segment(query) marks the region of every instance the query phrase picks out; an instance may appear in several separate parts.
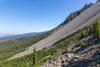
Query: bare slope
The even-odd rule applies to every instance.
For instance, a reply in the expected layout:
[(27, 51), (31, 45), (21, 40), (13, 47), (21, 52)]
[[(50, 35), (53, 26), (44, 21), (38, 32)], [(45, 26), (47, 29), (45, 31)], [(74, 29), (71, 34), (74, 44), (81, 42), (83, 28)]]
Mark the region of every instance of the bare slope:
[(53, 32), (55, 32), (61, 29), (62, 28), (68, 23), (74, 19), (78, 17), (76, 16), (78, 16), (83, 12), (95, 4), (91, 3), (88, 3), (90, 4), (85, 4), (85, 6), (79, 10), (76, 11), (71, 13), (66, 19), (66, 20), (59, 25), (55, 28), (54, 27)]
[(27, 55), (31, 53), (33, 53), (33, 51), (34, 47), (38, 49), (36, 50), (40, 50), (44, 48), (45, 47), (51, 46), (53, 44), (64, 37), (70, 34), (83, 27), (87, 25), (87, 24), (91, 24), (96, 18), (100, 19), (100, 2), (97, 3), (91, 7), (89, 8), (78, 16), (76, 17), (78, 18), (76, 18), (71, 21), (69, 22), (71, 23), (66, 24), (63, 28), (54, 33), (48, 37), (46, 39), (42, 40), (34, 45), (30, 47), (25, 51), (17, 54), (7, 60), (10, 60), (14, 58), (23, 57), (21, 56)]

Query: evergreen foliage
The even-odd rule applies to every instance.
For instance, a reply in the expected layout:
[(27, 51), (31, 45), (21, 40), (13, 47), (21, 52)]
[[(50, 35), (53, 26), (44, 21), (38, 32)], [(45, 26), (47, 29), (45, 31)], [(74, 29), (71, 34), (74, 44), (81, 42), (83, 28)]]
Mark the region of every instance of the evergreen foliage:
[(33, 56), (33, 63), (35, 67), (39, 67), (38, 64), (38, 58), (36, 49), (34, 47), (34, 49), (33, 53), (34, 51)]
[(84, 41), (82, 41), (82, 43), (80, 45), (81, 49), (82, 48), (86, 47), (86, 45)]
[(96, 20), (93, 26), (93, 35), (97, 38), (99, 38), (100, 36), (100, 25), (99, 20)]

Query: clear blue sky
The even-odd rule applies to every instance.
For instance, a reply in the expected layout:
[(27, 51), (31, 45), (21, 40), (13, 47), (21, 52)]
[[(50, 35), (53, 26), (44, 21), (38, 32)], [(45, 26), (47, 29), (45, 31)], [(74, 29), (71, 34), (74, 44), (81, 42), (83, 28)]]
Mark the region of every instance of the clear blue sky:
[(25, 33), (32, 32), (37, 32), (49, 30), (55, 27), (65, 20), (65, 19), (70, 13), (79, 9), (83, 7), (86, 3), (95, 2), (97, 1), (95, 0), (0, 0), (0, 34), (6, 33), (13, 34)]

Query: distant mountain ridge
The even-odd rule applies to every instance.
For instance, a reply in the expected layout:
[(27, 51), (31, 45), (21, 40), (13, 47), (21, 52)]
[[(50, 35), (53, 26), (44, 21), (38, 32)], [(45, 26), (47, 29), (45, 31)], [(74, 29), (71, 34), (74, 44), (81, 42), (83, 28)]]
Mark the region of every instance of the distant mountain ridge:
[(36, 36), (44, 33), (46, 32), (33, 32), (31, 33), (19, 34), (1, 34), (0, 38), (18, 38), (27, 37)]

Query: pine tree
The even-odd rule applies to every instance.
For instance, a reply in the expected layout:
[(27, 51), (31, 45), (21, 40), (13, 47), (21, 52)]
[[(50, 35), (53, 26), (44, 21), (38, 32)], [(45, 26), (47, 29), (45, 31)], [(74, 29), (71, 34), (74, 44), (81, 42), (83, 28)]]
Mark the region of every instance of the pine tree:
[(33, 63), (35, 67), (40, 67), (38, 65), (38, 61), (37, 52), (35, 48), (34, 47), (33, 59)]
[(98, 20), (96, 20), (93, 26), (93, 35), (97, 38), (99, 38), (100, 36), (100, 25)]
[(89, 27), (87, 26), (85, 27), (86, 31), (86, 35), (90, 34), (89, 33)]
[(89, 35), (93, 34), (93, 28), (91, 26), (89, 29)]

